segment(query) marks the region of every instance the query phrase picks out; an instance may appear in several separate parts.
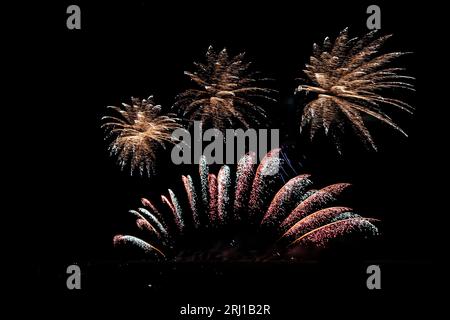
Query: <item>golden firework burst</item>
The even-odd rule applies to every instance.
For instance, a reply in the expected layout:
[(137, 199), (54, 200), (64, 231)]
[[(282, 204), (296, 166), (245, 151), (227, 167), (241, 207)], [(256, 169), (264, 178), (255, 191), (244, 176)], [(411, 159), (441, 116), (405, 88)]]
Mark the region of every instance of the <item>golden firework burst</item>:
[(194, 63), (197, 68), (196, 72), (184, 72), (198, 87), (197, 89), (189, 89), (178, 95), (174, 107), (183, 112), (183, 116), (191, 120), (200, 120), (207, 125), (217, 128), (224, 128), (236, 124), (248, 128), (254, 124), (260, 124), (266, 117), (265, 111), (261, 105), (268, 100), (277, 101), (272, 97), (276, 90), (259, 86), (257, 83), (268, 79), (259, 77), (258, 73), (249, 71), (250, 63), (243, 61), (244, 53), (229, 58), (226, 48), (219, 52), (215, 52), (210, 46), (206, 54), (206, 64)]
[(147, 99), (132, 98), (131, 105), (123, 103), (121, 107), (112, 106), (108, 107), (115, 111), (120, 116), (104, 116), (102, 127), (107, 132), (105, 139), (112, 138), (109, 147), (111, 154), (117, 156), (120, 165), (123, 170), (129, 162), (132, 175), (137, 169), (141, 176), (146, 172), (149, 177), (153, 172), (154, 164), (158, 150), (173, 142), (172, 137), (172, 131), (180, 127), (176, 119), (168, 115), (161, 115), (161, 106), (154, 104), (152, 95)]
[(391, 61), (405, 54), (401, 52), (379, 54), (379, 49), (391, 35), (376, 37), (376, 31), (370, 32), (361, 38), (355, 38), (349, 39), (347, 29), (344, 29), (333, 42), (326, 36), (322, 47), (314, 43), (313, 54), (310, 58), (310, 62), (303, 71), (306, 75), (305, 84), (299, 85), (295, 92), (315, 93), (314, 99), (304, 107), (300, 129), (309, 128), (311, 141), (319, 129), (323, 128), (326, 134), (330, 134), (335, 142), (337, 149), (341, 152), (340, 134), (344, 131), (345, 123), (349, 123), (367, 147), (378, 150), (370, 133), (364, 122), (365, 117), (372, 117), (388, 125), (407, 136), (405, 132), (386, 114), (385, 110), (392, 107), (411, 113), (415, 109), (405, 102), (398, 99), (383, 96), (382, 92), (386, 89), (404, 89), (415, 90), (411, 81), (415, 78), (400, 74), (404, 68), (386, 67)]

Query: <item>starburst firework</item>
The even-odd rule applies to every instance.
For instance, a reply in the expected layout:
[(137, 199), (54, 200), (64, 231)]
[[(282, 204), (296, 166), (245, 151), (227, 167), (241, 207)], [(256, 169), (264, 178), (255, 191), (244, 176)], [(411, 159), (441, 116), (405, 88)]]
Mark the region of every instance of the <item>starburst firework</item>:
[(207, 126), (222, 129), (236, 124), (248, 128), (253, 124), (259, 124), (267, 116), (261, 104), (268, 101), (276, 101), (273, 97), (275, 90), (259, 86), (258, 82), (269, 79), (259, 78), (258, 73), (249, 71), (250, 63), (243, 61), (244, 54), (239, 54), (231, 58), (225, 49), (217, 53), (210, 46), (206, 55), (206, 64), (194, 63), (197, 69), (194, 73), (186, 71), (185, 74), (197, 85), (198, 89), (188, 89), (177, 96), (174, 107), (182, 112), (184, 116), (191, 120), (200, 120)]
[[(226, 260), (230, 259), (261, 260), (270, 260), (281, 256), (291, 258), (306, 249), (317, 249), (325, 247), (334, 240), (353, 235), (366, 237), (378, 235), (378, 229), (373, 223), (374, 219), (364, 218), (354, 212), (351, 208), (336, 206), (340, 195), (350, 185), (343, 183), (334, 184), (317, 190), (310, 188), (313, 184), (309, 174), (298, 175), (285, 183), (281, 171), (272, 175), (263, 174), (267, 169), (284, 163), (278, 148), (268, 153), (258, 166), (254, 165), (251, 160), (254, 155), (248, 154), (241, 159), (235, 175), (226, 164), (219, 171), (217, 175), (210, 173), (205, 161), (200, 163), (200, 176), (197, 180), (188, 175), (182, 177), (185, 192), (177, 194), (169, 189), (169, 198), (163, 195), (161, 204), (157, 207), (148, 199), (142, 199), (143, 207), (129, 212), (136, 218), (136, 224), (142, 232), (142, 238), (126, 235), (118, 235), (114, 237), (114, 244), (136, 247), (145, 253), (160, 259), (185, 259)], [(194, 243), (189, 239), (196, 239)]]
[(388, 125), (407, 136), (405, 132), (387, 115), (386, 111), (391, 107), (412, 113), (413, 107), (401, 100), (383, 96), (382, 91), (386, 89), (402, 89), (415, 90), (410, 81), (414, 78), (399, 73), (405, 69), (387, 66), (391, 61), (405, 54), (401, 52), (378, 54), (380, 48), (391, 35), (376, 37), (376, 31), (370, 32), (363, 37), (349, 39), (347, 29), (343, 29), (333, 44), (327, 36), (324, 41), (322, 47), (314, 43), (313, 54), (304, 71), (306, 75), (305, 83), (297, 87), (296, 91), (316, 94), (314, 99), (307, 104), (304, 109), (300, 126), (301, 130), (308, 126), (311, 140), (319, 129), (323, 128), (326, 134), (331, 135), (339, 152), (341, 151), (340, 135), (344, 130), (346, 120), (367, 147), (377, 150), (376, 145), (364, 121), (366, 117), (374, 118)]
[(173, 143), (172, 138), (172, 131), (180, 127), (176, 119), (169, 116), (160, 115), (162, 106), (154, 104), (152, 95), (147, 99), (132, 98), (132, 104), (130, 105), (123, 103), (121, 107), (109, 106), (120, 116), (104, 116), (102, 127), (105, 129), (106, 135), (105, 139), (111, 139), (109, 148), (112, 155), (117, 156), (120, 165), (123, 170), (129, 163), (131, 174), (137, 170), (142, 176), (146, 173), (149, 177), (153, 172), (157, 151), (161, 148), (165, 148), (166, 144)]

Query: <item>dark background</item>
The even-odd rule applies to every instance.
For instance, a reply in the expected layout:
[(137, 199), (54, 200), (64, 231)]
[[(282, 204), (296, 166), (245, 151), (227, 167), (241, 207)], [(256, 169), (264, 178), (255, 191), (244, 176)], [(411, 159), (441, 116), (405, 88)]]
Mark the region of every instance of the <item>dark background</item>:
[[(368, 124), (381, 150), (377, 153), (365, 151), (361, 145), (349, 140), (344, 156), (339, 156), (325, 140), (312, 144), (299, 139), (295, 104), (302, 101), (292, 98), (296, 82), (311, 52), (312, 45), (328, 35), (333, 38), (345, 27), (350, 27), (350, 35), (359, 36), (366, 32), (366, 7), (372, 3), (302, 2), (244, 3), (235, 1), (183, 3), (172, 1), (157, 4), (153, 2), (97, 2), (77, 1), (82, 13), (82, 30), (67, 30), (65, 10), (70, 3), (47, 4), (38, 8), (46, 19), (38, 19), (27, 46), (25, 66), (31, 75), (22, 81), (31, 88), (26, 92), (35, 98), (23, 106), (30, 120), (39, 124), (34, 141), (29, 148), (33, 155), (29, 189), (22, 191), (29, 195), (38, 211), (33, 216), (35, 246), (33, 262), (37, 276), (36, 292), (63, 293), (66, 297), (92, 295), (99, 291), (116, 292), (121, 289), (142, 290), (153, 298), (155, 308), (165, 301), (173, 306), (166, 311), (175, 316), (175, 306), (188, 303), (269, 303), (279, 306), (278, 314), (294, 312), (297, 299), (313, 300), (306, 292), (336, 300), (332, 293), (345, 291), (347, 296), (358, 296), (370, 304), (374, 301), (393, 302), (387, 298), (398, 293), (421, 296), (435, 287), (433, 267), (436, 249), (435, 220), (429, 217), (436, 214), (435, 159), (439, 153), (432, 132), (435, 126), (429, 97), (430, 37), (424, 29), (424, 16), (431, 20), (430, 12), (437, 9), (408, 3), (396, 4), (378, 2), (382, 12), (382, 33), (394, 33), (384, 50), (409, 51), (414, 53), (398, 60), (396, 64), (407, 67), (407, 73), (416, 77), (416, 92), (402, 97), (418, 108), (412, 118), (400, 114), (396, 117), (409, 136), (407, 140), (394, 131), (374, 123)], [(140, 261), (124, 263), (112, 248), (112, 235), (124, 231), (123, 223), (128, 209), (137, 207), (142, 196), (152, 197), (179, 183), (179, 176), (193, 168), (176, 167), (165, 161), (157, 177), (147, 180), (123, 173), (108, 154), (100, 125), (106, 106), (128, 102), (131, 96), (144, 98), (151, 94), (167, 109), (172, 105), (175, 95), (190, 85), (182, 71), (192, 69), (192, 61), (202, 61), (209, 44), (218, 49), (225, 47), (234, 55), (244, 50), (256, 69), (275, 79), (274, 86), (280, 90), (280, 103), (271, 110), (272, 127), (281, 129), (282, 141), (297, 147), (292, 155), (302, 161), (304, 169), (327, 182), (347, 181), (354, 185), (354, 197), (350, 204), (365, 215), (380, 218), (382, 222), (383, 237), (377, 246), (357, 251), (357, 255), (322, 263), (313, 262), (297, 265), (249, 265), (245, 264), (193, 265), (157, 265)], [(383, 289), (380, 294), (365, 290), (365, 267), (373, 263), (383, 265)], [(65, 269), (70, 263), (82, 266), (84, 289), (77, 293), (69, 292), (65, 286)]]

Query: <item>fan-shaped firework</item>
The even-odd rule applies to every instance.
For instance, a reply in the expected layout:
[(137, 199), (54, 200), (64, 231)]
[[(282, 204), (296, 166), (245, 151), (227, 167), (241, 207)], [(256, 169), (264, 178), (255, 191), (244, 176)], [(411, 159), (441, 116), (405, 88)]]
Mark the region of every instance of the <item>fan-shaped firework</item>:
[(108, 107), (119, 113), (119, 116), (104, 116), (102, 126), (106, 132), (106, 138), (112, 138), (109, 149), (112, 155), (116, 155), (119, 163), (122, 169), (129, 163), (132, 175), (137, 169), (142, 176), (145, 172), (149, 175), (153, 174), (154, 162), (156, 158), (156, 153), (159, 148), (165, 148), (166, 143), (172, 143), (172, 131), (180, 127), (175, 118), (161, 115), (161, 106), (154, 105), (153, 98), (149, 97), (150, 98), (141, 100), (136, 98), (132, 98), (132, 105), (122, 104), (122, 108), (112, 106)]
[(392, 127), (406, 136), (406, 134), (385, 112), (391, 107), (412, 113), (413, 107), (398, 99), (383, 96), (381, 92), (386, 89), (405, 89), (414, 90), (410, 77), (399, 73), (405, 69), (387, 66), (391, 61), (405, 54), (401, 52), (378, 54), (380, 48), (391, 35), (376, 37), (375, 31), (369, 33), (360, 39), (356, 38), (348, 39), (347, 28), (340, 33), (333, 44), (327, 36), (324, 41), (322, 47), (314, 43), (313, 54), (304, 71), (307, 77), (304, 84), (297, 87), (297, 92), (315, 93), (315, 98), (304, 107), (301, 123), (301, 130), (309, 126), (311, 140), (319, 129), (323, 128), (326, 134), (330, 134), (335, 142), (339, 153), (341, 150), (340, 135), (344, 129), (346, 120), (368, 148), (377, 149), (371, 135), (364, 122), (364, 117), (372, 117)]
[(264, 260), (280, 257), (292, 257), (300, 251), (325, 247), (329, 242), (350, 235), (367, 237), (379, 234), (377, 227), (372, 223), (374, 219), (363, 218), (346, 207), (336, 206), (339, 196), (350, 185), (342, 183), (332, 185), (316, 190), (311, 188), (313, 183), (309, 175), (299, 175), (284, 183), (283, 170), (277, 170), (276, 175), (264, 174), (268, 168), (278, 165), (284, 165), (284, 157), (279, 157), (281, 150), (275, 149), (268, 153), (258, 166), (254, 165), (252, 159), (253, 155), (249, 154), (241, 158), (235, 176), (228, 166), (224, 165), (216, 175), (211, 173), (203, 160), (200, 164), (200, 174), (198, 179), (183, 176), (183, 191), (178, 194), (169, 189), (169, 197), (162, 196), (162, 203), (157, 207), (147, 199), (142, 199), (143, 208), (129, 211), (136, 219), (142, 239), (128, 235), (117, 235), (114, 239), (115, 245), (125, 245), (134, 247), (161, 259), (202, 259), (225, 260), (229, 259)]
[(184, 116), (192, 120), (199, 120), (212, 127), (221, 129), (236, 124), (248, 128), (254, 123), (258, 124), (261, 120), (267, 118), (261, 103), (268, 101), (275, 101), (271, 95), (277, 91), (259, 86), (258, 82), (268, 79), (258, 78), (258, 73), (249, 71), (250, 63), (243, 61), (244, 53), (230, 58), (225, 48), (221, 52), (216, 52), (210, 46), (206, 54), (206, 64), (196, 63), (197, 71), (184, 73), (199, 87), (196, 89), (189, 89), (178, 95), (174, 107), (182, 111)]

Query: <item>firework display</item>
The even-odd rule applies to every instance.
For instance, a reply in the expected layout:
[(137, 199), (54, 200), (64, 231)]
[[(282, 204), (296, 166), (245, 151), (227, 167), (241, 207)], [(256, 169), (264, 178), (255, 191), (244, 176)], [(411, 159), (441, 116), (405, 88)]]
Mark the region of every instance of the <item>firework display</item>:
[[(16, 1), (18, 8), (5, 8), (6, 17), (18, 13), (6, 27), (4, 51), (12, 73), (5, 78), (18, 89), (5, 92), (19, 101), (19, 117), (5, 117), (21, 129), (4, 139), (6, 153), (17, 165), (10, 173), (24, 184), (12, 187), (15, 196), (34, 206), (25, 210), (33, 216), (31, 238), (35, 251), (25, 257), (24, 288), (41, 311), (59, 310), (60, 300), (72, 310), (83, 310), (83, 301), (105, 313), (123, 310), (129, 318), (142, 313), (149, 318), (188, 320), (233, 318), (265, 320), (302, 318), (309, 309), (318, 317), (329, 310), (334, 318), (339, 314), (361, 316), (378, 311), (384, 316), (393, 310), (406, 311), (424, 307), (427, 315), (436, 308), (444, 277), (437, 272), (442, 232), (435, 224), (446, 200), (436, 179), (442, 180), (441, 158), (445, 115), (440, 116), (442, 93), (436, 72), (445, 76), (445, 58), (440, 58), (435, 44), (444, 44), (443, 5), (393, 1), (373, 2), (313, 1), (264, 3), (253, 1), (139, 1), (109, 1), (33, 2), (32, 6)], [(103, 306), (100, 300), (119, 302)], [(435, 304), (426, 305), (423, 296)]]
[(111, 139), (109, 150), (110, 149), (111, 155), (117, 156), (118, 162), (122, 169), (129, 165), (131, 174), (136, 171), (141, 175), (147, 174), (149, 176), (154, 172), (154, 163), (157, 153), (160, 148), (165, 148), (167, 144), (173, 143), (172, 136), (172, 131), (179, 127), (175, 118), (163, 115), (161, 115), (161, 106), (154, 104), (152, 95), (147, 99), (141, 100), (133, 97), (131, 105), (123, 103), (121, 107), (110, 106), (109, 108), (115, 111), (119, 115), (115, 116), (104, 116), (102, 127), (107, 131), (106, 139)]
[(249, 70), (250, 63), (243, 61), (244, 54), (239, 54), (231, 58), (226, 49), (216, 53), (213, 48), (209, 47), (204, 64), (196, 63), (196, 72), (184, 72), (196, 85), (197, 89), (188, 89), (177, 96), (174, 106), (177, 110), (181, 110), (184, 118), (192, 120), (200, 120), (208, 126), (221, 129), (236, 125), (249, 129), (253, 125), (257, 125), (266, 118), (266, 113), (261, 103), (269, 101), (276, 101), (273, 97), (275, 90), (260, 86), (258, 83), (268, 79), (261, 78), (257, 73)]
[[(225, 165), (213, 172), (205, 155), (200, 158), (198, 175), (181, 175), (182, 188), (172, 188), (155, 203), (143, 197), (141, 209), (130, 211), (140, 232), (140, 236), (118, 235), (113, 238), (116, 245), (137, 248), (153, 257), (164, 259), (189, 259), (224, 260), (245, 259), (262, 260), (275, 256), (292, 258), (304, 254), (306, 248), (317, 250), (355, 235), (363, 238), (375, 236), (379, 233), (373, 219), (363, 217), (340, 203), (341, 196), (350, 187), (349, 183), (338, 183), (325, 186), (316, 185), (310, 174), (288, 176), (283, 168), (291, 163), (279, 148), (268, 152), (258, 165), (255, 152), (246, 153), (239, 161), (237, 167)], [(196, 86), (177, 95), (172, 107), (183, 119), (173, 118), (171, 114), (161, 115), (161, 107), (154, 104), (152, 97), (146, 100), (132, 99), (132, 105), (123, 104), (122, 108), (110, 107), (121, 116), (105, 116), (102, 127), (106, 130), (112, 156), (116, 155), (122, 168), (129, 164), (131, 174), (136, 171), (141, 175), (152, 175), (158, 153), (173, 141), (172, 132), (184, 123), (199, 121), (202, 127), (220, 129), (236, 127), (249, 129), (267, 122), (266, 104), (274, 99), (276, 91), (261, 85), (265, 79), (250, 70), (250, 63), (244, 61), (244, 54), (230, 56), (226, 49), (215, 51), (210, 45), (204, 63), (195, 63), (195, 72), (184, 72)], [(386, 89), (414, 89), (411, 76), (402, 75), (403, 68), (387, 66), (391, 62), (406, 53), (398, 52), (380, 54), (379, 51), (390, 35), (378, 36), (374, 30), (361, 38), (349, 38), (347, 28), (332, 42), (327, 36), (321, 46), (314, 44), (313, 54), (304, 71), (306, 77), (296, 90), (296, 94), (305, 93), (307, 98), (300, 125), (301, 133), (307, 132), (311, 141), (319, 130), (332, 137), (338, 152), (342, 152), (342, 143), (344, 128), (351, 127), (367, 148), (378, 149), (366, 124), (372, 117), (406, 135), (387, 113), (395, 109), (413, 114), (414, 108), (403, 100), (383, 95)]]
[[(136, 223), (142, 232), (142, 238), (126, 235), (116, 235), (113, 242), (117, 245), (135, 246), (146, 253), (151, 252), (149, 256), (161, 259), (217, 259), (221, 260), (234, 259), (267, 259), (277, 256), (291, 257), (299, 246), (316, 250), (327, 246), (330, 241), (343, 238), (350, 234), (366, 237), (376, 236), (379, 230), (373, 223), (374, 219), (365, 218), (355, 213), (350, 208), (335, 206), (341, 193), (350, 185), (342, 183), (328, 186), (316, 191), (310, 188), (313, 184), (310, 175), (299, 175), (291, 179), (280, 188), (278, 186), (282, 184), (281, 170), (274, 174), (266, 170), (277, 165), (282, 166), (284, 161), (280, 155), (281, 149), (276, 149), (269, 152), (258, 166), (249, 161), (253, 156), (249, 153), (242, 158), (234, 176), (228, 166), (222, 166), (217, 175), (210, 173), (201, 174), (210, 171), (205, 163), (201, 160), (199, 181), (187, 176), (182, 177), (185, 195), (177, 195), (169, 188), (169, 198), (163, 195), (160, 210), (148, 199), (141, 200), (144, 208), (129, 211), (136, 219)], [(226, 226), (231, 226), (241, 232), (237, 239), (247, 236), (253, 239), (259, 239), (264, 243), (248, 248), (240, 248), (243, 242), (235, 239), (236, 233)], [(210, 247), (206, 250), (186, 246), (190, 237), (195, 237), (201, 234), (203, 246), (206, 242)], [(161, 217), (161, 211), (170, 212), (167, 216)], [(201, 257), (196, 255), (199, 251), (204, 253)], [(181, 203), (181, 198), (186, 199), (186, 203)], [(200, 199), (209, 199), (202, 203)], [(196, 190), (201, 190), (199, 195)]]
[(412, 114), (414, 108), (402, 100), (388, 97), (383, 95), (383, 89), (400, 89), (415, 90), (411, 81), (415, 78), (401, 74), (404, 69), (396, 67), (391, 67), (387, 64), (406, 53), (398, 52), (379, 54), (380, 49), (390, 35), (378, 37), (376, 31), (370, 32), (361, 38), (349, 38), (347, 28), (339, 34), (333, 43), (330, 38), (326, 37), (322, 46), (314, 43), (313, 54), (304, 71), (306, 77), (303, 84), (299, 85), (295, 92), (303, 92), (311, 94), (312, 100), (304, 106), (302, 118), (300, 126), (301, 130), (309, 129), (309, 136), (312, 141), (319, 128), (332, 137), (338, 151), (341, 152), (342, 136), (346, 123), (350, 124), (354, 131), (367, 147), (377, 151), (377, 147), (365, 123), (367, 117), (381, 121), (406, 136), (408, 135), (387, 115), (392, 107)]

